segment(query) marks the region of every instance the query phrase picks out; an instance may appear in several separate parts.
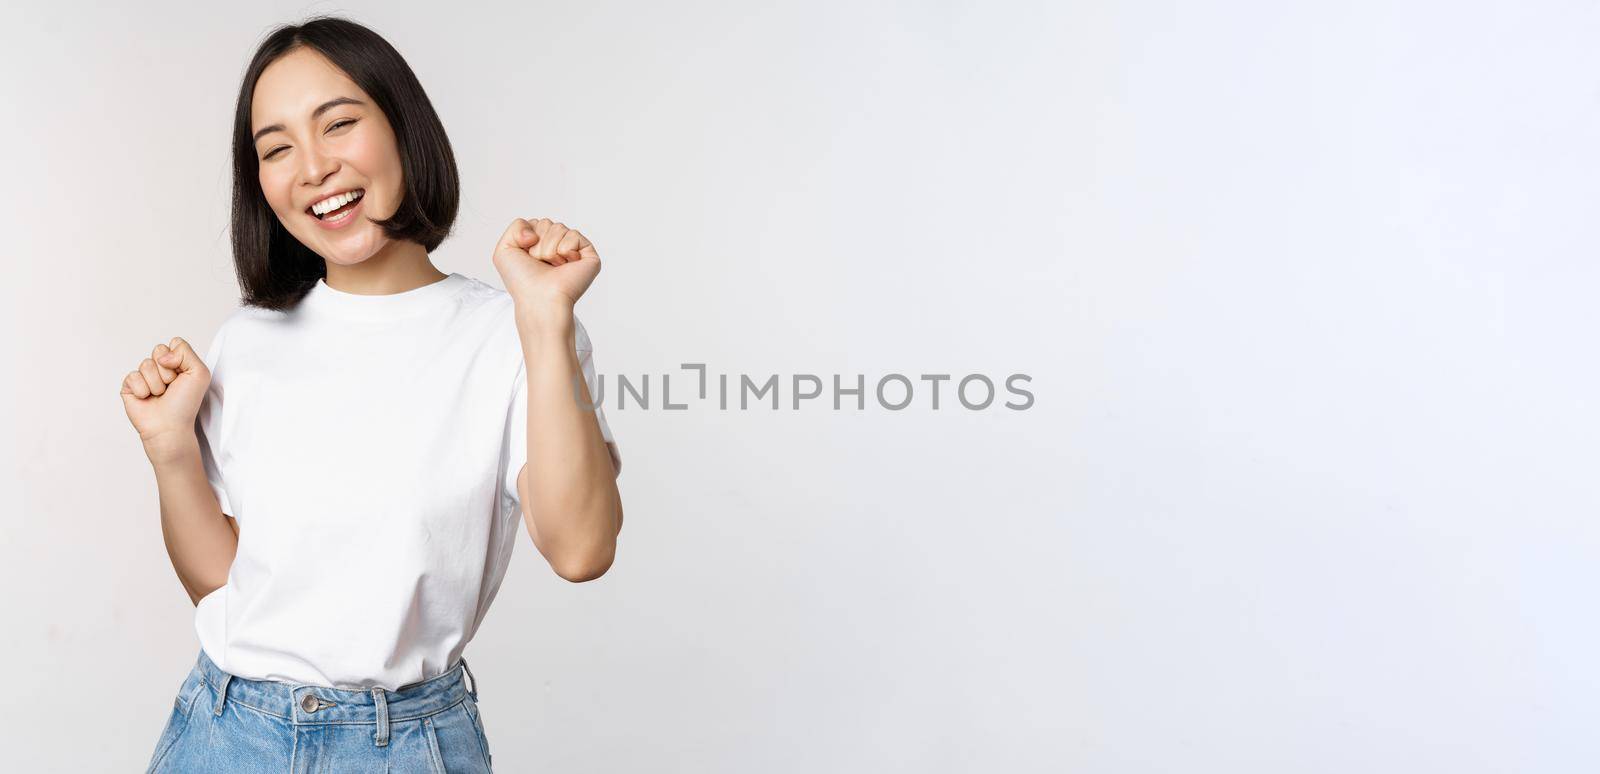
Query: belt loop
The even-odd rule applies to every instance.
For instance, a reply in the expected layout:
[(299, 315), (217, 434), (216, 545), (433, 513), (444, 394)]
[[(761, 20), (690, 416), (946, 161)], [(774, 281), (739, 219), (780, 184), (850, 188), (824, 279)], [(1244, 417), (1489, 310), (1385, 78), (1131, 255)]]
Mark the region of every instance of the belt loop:
[(225, 673), (218, 688), (216, 704), (214, 711), (214, 716), (221, 716), (226, 702), (227, 689), (233, 677), (232, 673)]
[(375, 738), (375, 745), (381, 747), (387, 745), (389, 738), (389, 716), (385, 689), (380, 686), (374, 686), (371, 690), (376, 708), (377, 728)]
[(475, 702), (478, 700), (477, 683), (475, 676), (473, 675), (464, 656), (461, 660), (466, 674), (470, 679), (470, 683), (471, 687), (468, 689), (471, 696)]

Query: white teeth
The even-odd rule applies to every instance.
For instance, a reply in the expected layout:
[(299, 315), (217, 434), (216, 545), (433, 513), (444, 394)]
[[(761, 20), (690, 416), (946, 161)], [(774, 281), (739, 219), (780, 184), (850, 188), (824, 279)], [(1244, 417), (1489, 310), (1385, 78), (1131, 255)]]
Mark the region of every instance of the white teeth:
[(356, 199), (360, 198), (365, 192), (358, 190), (333, 196), (318, 202), (313, 205), (311, 209), (313, 213), (320, 216)]

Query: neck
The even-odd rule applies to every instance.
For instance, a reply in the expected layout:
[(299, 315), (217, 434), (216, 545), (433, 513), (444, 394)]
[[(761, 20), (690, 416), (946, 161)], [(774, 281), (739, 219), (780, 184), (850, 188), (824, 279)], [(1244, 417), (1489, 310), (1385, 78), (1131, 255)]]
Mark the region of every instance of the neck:
[(422, 245), (406, 240), (391, 240), (375, 254), (365, 260), (348, 265), (325, 261), (326, 284), (334, 289), (350, 293), (366, 295), (384, 295), (408, 291), (439, 281), (448, 276), (433, 265), (429, 255)]

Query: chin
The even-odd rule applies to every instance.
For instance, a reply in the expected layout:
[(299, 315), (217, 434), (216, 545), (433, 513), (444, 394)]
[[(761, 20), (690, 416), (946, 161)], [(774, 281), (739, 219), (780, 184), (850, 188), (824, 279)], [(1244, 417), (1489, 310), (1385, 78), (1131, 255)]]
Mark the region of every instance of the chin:
[(361, 232), (346, 235), (331, 244), (323, 240), (314, 252), (331, 263), (347, 266), (361, 263), (379, 253), (389, 240), (383, 236), (381, 229), (370, 223), (360, 224)]

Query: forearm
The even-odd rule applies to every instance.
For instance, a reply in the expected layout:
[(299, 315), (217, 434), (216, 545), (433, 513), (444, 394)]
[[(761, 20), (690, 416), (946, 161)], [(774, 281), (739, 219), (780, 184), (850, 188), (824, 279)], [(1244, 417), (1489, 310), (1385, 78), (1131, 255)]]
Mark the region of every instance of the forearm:
[(594, 412), (588, 409), (592, 402), (573, 344), (574, 325), (570, 310), (563, 313), (518, 313), (518, 320), (528, 387), (526, 487), (524, 491), (524, 515), (540, 549), (559, 574), (570, 580), (588, 580), (603, 574), (613, 561), (620, 522), (620, 500), (613, 464)]
[(194, 604), (207, 594), (224, 584), (236, 553), (238, 537), (230, 519), (223, 514), (217, 498), (205, 476), (197, 443), (173, 451), (151, 456), (159, 496), (162, 531), (169, 556), (178, 577)]

